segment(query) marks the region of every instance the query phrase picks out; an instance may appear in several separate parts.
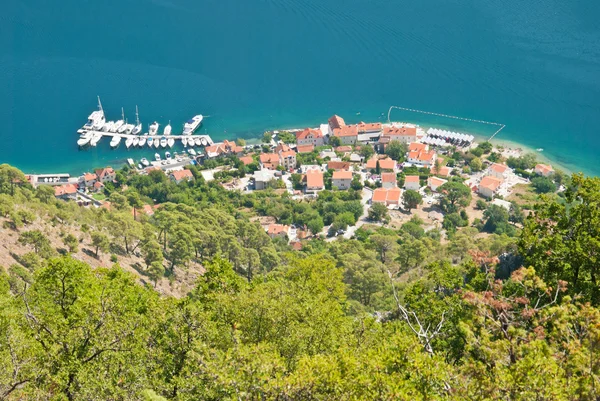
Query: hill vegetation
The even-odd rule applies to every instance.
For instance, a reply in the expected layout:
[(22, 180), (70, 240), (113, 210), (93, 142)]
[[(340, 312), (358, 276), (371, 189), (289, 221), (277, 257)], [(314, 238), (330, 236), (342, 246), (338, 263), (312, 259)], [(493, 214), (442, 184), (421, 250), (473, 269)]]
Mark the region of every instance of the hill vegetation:
[[(600, 261), (600, 179), (574, 175), (561, 197), (543, 195), (526, 218), (490, 207), (486, 209), (487, 236), (467, 224), (453, 224), (447, 239), (437, 230), (425, 230), (417, 217), (396, 229), (381, 224), (363, 225), (352, 238), (327, 241), (318, 237), (302, 243), (302, 250), (295, 250), (282, 238), (271, 239), (256, 221), (261, 218), (316, 227), (352, 219), (363, 210), (356, 194), (325, 191), (314, 201), (300, 203), (269, 190), (247, 195), (205, 182), (194, 168), (195, 181), (174, 185), (160, 171), (144, 176), (120, 174), (109, 196), (110, 208), (81, 208), (73, 202), (56, 201), (48, 187), (31, 188), (21, 172), (7, 165), (0, 166), (0, 257), (0, 400), (37, 399), (76, 400), (241, 400), (429, 400), (433, 399), (598, 400), (600, 322), (598, 285)], [(461, 187), (449, 185), (444, 205), (460, 220)], [(143, 204), (159, 205), (151, 216), (141, 211)]]

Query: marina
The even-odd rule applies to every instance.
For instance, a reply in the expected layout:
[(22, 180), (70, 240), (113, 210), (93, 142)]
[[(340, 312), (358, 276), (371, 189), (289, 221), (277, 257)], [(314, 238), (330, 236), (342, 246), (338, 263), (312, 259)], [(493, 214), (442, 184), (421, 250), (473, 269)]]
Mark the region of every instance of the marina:
[(110, 147), (117, 148), (123, 139), (127, 149), (147, 146), (152, 147), (172, 148), (178, 140), (185, 146), (210, 146), (215, 144), (209, 135), (194, 135), (195, 131), (199, 128), (203, 120), (203, 115), (197, 115), (183, 124), (183, 129), (181, 134), (172, 135), (172, 127), (170, 121), (164, 128), (162, 136), (158, 134), (160, 124), (156, 121), (149, 125), (149, 132), (142, 134), (143, 125), (140, 121), (138, 108), (136, 105), (136, 124), (128, 124), (122, 108), (121, 119), (116, 121), (106, 121), (104, 112), (99, 96), (98, 99), (98, 109), (90, 114), (86, 123), (76, 132), (81, 135), (77, 141), (77, 145), (82, 148), (88, 146), (95, 147), (104, 137), (111, 138)]

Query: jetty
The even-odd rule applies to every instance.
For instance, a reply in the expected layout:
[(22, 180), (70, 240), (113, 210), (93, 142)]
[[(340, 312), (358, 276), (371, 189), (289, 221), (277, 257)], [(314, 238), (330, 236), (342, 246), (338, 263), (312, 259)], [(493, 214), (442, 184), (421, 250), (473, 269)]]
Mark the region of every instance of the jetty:
[[(121, 133), (117, 133), (105, 131), (86, 131), (81, 129), (77, 132), (81, 134), (96, 135), (101, 135), (102, 138), (107, 137), (120, 137), (124, 140), (137, 138), (156, 139), (156, 138), (160, 139), (164, 138), (168, 139), (171, 138), (176, 141), (180, 141), (185, 138), (186, 140), (199, 138), (203, 142), (203, 146), (210, 146), (214, 145), (214, 142), (209, 135), (182, 135), (184, 134), (178, 135), (137, 135)], [(131, 146), (134, 148), (138, 148), (140, 146)]]

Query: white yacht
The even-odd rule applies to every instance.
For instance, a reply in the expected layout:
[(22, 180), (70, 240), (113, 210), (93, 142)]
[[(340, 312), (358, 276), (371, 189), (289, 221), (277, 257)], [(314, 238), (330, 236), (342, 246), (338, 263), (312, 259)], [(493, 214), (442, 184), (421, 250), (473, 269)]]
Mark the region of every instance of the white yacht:
[(149, 162), (146, 158), (142, 158), (141, 160), (141, 164), (146, 167), (149, 166), (150, 163)]
[(98, 98), (98, 110), (93, 112), (89, 115), (88, 120), (83, 127), (84, 130), (100, 130), (103, 126), (105, 122), (105, 117), (103, 109), (99, 97)]
[(161, 158), (159, 153), (156, 153), (155, 156), (155, 160), (157, 161), (161, 161)]
[(133, 124), (129, 124), (127, 123), (122, 126), (123, 132), (125, 134), (132, 134), (133, 129), (135, 128)]
[(172, 128), (170, 124), (170, 120), (169, 123), (169, 124), (165, 126), (163, 133), (163, 135), (167, 136), (171, 134)]
[(187, 147), (187, 143), (188, 139), (186, 137), (182, 137), (181, 142), (184, 147)]
[(125, 144), (127, 148), (131, 147), (133, 143), (134, 138), (132, 137), (128, 137), (126, 140)]
[(188, 151), (190, 155), (194, 156), (196, 155), (196, 151), (192, 148), (191, 147)]
[(123, 120), (119, 120), (114, 123), (113, 132), (117, 132), (122, 133), (122, 131), (120, 131), (121, 127), (124, 125), (124, 121)]
[(166, 160), (171, 160), (171, 156), (170, 152), (167, 151), (165, 154)]
[(136, 136), (136, 137), (133, 138), (133, 143), (131, 144), (135, 147), (139, 146), (139, 142), (140, 138)]
[(159, 125), (156, 121), (154, 123), (150, 125), (149, 130), (149, 135), (155, 135), (158, 133)]
[(110, 130), (113, 126), (114, 124), (115, 123), (111, 121), (107, 121), (103, 126), (101, 130), (101, 131), (106, 132), (110, 132)]
[(127, 128), (126, 120), (124, 114), (124, 110), (122, 107), (122, 116), (121, 120), (118, 120), (117, 123), (121, 122), (121, 123), (117, 130), (118, 133), (125, 133), (125, 132)]
[(136, 124), (131, 133), (135, 135), (137, 135), (141, 133), (142, 129), (142, 125), (139, 120), (138, 106), (136, 104)]
[(110, 146), (113, 148), (117, 147), (121, 141), (122, 137), (118, 135), (114, 135), (110, 143)]
[(139, 145), (140, 147), (144, 147), (146, 145), (147, 137), (148, 136), (141, 136), (139, 140)]
[(172, 138), (168, 138), (167, 143), (167, 144), (169, 147), (173, 147), (175, 143), (175, 140)]
[(165, 137), (161, 137), (159, 142), (161, 147), (165, 148), (166, 147), (168, 143), (166, 138)]
[(202, 123), (203, 117), (202, 115), (196, 115), (191, 119), (187, 121), (184, 125), (183, 135), (190, 135), (194, 133)]
[(195, 140), (195, 145), (198, 146), (202, 146), (202, 138), (200, 137), (196, 137)]
[(151, 148), (153, 147), (153, 140), (152, 138), (148, 138), (147, 141), (148, 146)]
[(160, 145), (160, 139), (158, 138), (154, 138), (153, 143), (154, 147), (158, 148)]
[(208, 146), (208, 142), (206, 138), (202, 137), (204, 138), (201, 138), (201, 145), (204, 146)]
[(93, 136), (94, 135), (90, 132), (84, 132), (77, 141), (77, 145), (81, 147), (82, 147), (88, 144), (92, 138)]
[(92, 139), (91, 137), (90, 145), (94, 147), (95, 147), (102, 137), (103, 136), (102, 133), (96, 132), (98, 133), (94, 133)]

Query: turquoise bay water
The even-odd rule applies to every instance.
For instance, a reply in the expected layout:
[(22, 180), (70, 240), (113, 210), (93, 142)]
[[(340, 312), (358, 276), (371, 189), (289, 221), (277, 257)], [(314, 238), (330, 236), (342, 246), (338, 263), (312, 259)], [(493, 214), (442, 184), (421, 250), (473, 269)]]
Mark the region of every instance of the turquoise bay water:
[[(154, 155), (154, 150), (110, 150), (106, 138), (95, 150), (79, 151), (75, 143), (78, 129), (96, 106), (96, 95), (100, 95), (109, 119), (118, 119), (122, 106), (131, 121), (137, 104), (145, 126), (157, 119), (163, 127), (170, 119), (176, 133), (183, 121), (199, 112), (207, 116), (202, 130), (216, 139), (258, 136), (264, 129), (316, 125), (337, 112), (349, 121), (385, 119), (390, 105), (397, 105), (507, 124), (498, 139), (512, 140), (533, 148), (544, 148), (544, 155), (573, 169), (600, 176), (600, 3), (590, 0), (565, 1), (471, 0), (395, 0), (118, 0), (91, 1), (7, 0), (0, 15), (0, 161), (13, 164), (28, 172), (51, 171), (77, 173), (99, 166)], [(430, 119), (412, 113), (392, 112), (392, 120), (412, 120), (425, 125), (435, 122), (461, 130), (478, 131), (482, 126)], [(483, 127), (482, 134), (494, 132), (490, 127)]]

